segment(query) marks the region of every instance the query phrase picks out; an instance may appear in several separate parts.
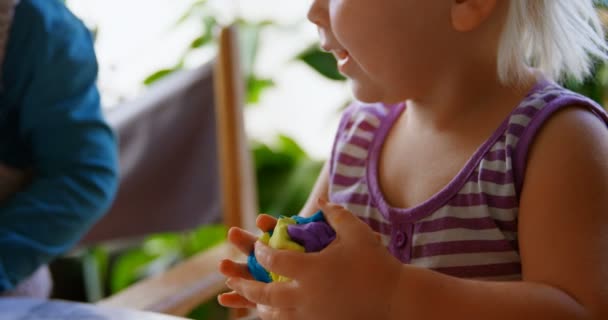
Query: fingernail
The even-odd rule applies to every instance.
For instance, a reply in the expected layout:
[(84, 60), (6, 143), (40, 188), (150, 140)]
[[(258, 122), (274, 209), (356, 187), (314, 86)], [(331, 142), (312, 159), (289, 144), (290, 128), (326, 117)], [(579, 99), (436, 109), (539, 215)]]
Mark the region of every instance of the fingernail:
[(255, 254), (256, 258), (260, 263), (264, 264), (268, 256), (268, 247), (262, 243), (258, 241), (255, 245)]
[(224, 270), (225, 262), (225, 260), (223, 260), (219, 262), (217, 267), (219, 268), (217, 269), (221, 270), (219, 271)]
[(225, 283), (227, 287), (233, 290), (234, 290), (233, 287), (235, 280), (233, 278), (229, 278)]
[(262, 255), (267, 253), (267, 249), (265, 245), (261, 242), (260, 241), (256, 241), (255, 246), (255, 250), (256, 256), (261, 255), (262, 253)]

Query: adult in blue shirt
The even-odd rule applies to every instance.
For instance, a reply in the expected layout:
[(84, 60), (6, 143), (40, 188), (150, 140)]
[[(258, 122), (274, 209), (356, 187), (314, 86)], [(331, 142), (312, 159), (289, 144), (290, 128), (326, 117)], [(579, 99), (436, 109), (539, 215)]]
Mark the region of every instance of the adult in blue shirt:
[[(90, 33), (80, 21), (71, 14), (59, 0), (0, 0), (0, 34), (0, 50), (3, 60), (0, 76), (0, 182), (17, 178), (20, 189), (5, 196), (0, 202), (0, 295), (47, 295), (49, 290), (39, 283), (49, 282), (48, 271), (43, 267), (52, 259), (70, 249), (87, 230), (108, 208), (113, 198), (117, 184), (117, 152), (114, 136), (102, 117), (98, 92), (96, 87), (97, 65)], [(11, 10), (14, 14), (12, 21), (4, 19)]]

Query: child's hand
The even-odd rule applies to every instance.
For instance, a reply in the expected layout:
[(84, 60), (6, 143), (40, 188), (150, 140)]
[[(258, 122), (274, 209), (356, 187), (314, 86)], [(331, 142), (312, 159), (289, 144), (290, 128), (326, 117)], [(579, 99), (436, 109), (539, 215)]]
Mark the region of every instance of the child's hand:
[[(258, 238), (249, 232), (239, 228), (231, 228), (228, 233), (228, 240), (242, 252), (248, 256), (254, 249), (254, 244)], [(220, 270), (226, 277), (233, 278), (253, 279), (249, 271), (246, 263), (238, 263), (231, 260), (223, 260), (220, 265)], [(257, 306), (233, 291), (219, 296), (218, 300), (221, 305), (232, 308), (254, 308)], [(273, 217), (268, 215), (259, 215), (256, 222), (258, 228), (265, 232), (274, 229), (277, 220)]]
[(267, 284), (242, 277), (232, 277), (227, 281), (228, 286), (247, 300), (258, 305), (258, 310), (262, 319), (290, 319), (294, 320), (325, 319), (337, 320), (342, 319), (388, 319), (392, 300), (402, 269), (401, 263), (392, 257), (376, 235), (368, 226), (342, 207), (319, 200), (320, 209), (324, 212), (327, 220), (337, 233), (336, 239), (323, 251), (315, 253), (302, 253), (284, 250), (274, 250), (259, 242), (255, 244), (256, 259), (268, 270), (294, 280), (284, 283), (275, 282)]

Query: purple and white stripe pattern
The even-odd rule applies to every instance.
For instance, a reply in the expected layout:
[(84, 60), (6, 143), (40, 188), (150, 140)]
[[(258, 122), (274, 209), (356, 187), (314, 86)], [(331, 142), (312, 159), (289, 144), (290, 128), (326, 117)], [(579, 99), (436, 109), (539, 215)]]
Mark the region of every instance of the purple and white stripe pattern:
[(590, 110), (608, 122), (608, 118), (600, 107), (587, 98), (575, 94), (547, 81), (541, 81), (513, 111), (492, 136), (477, 151), (455, 178), (441, 191), (425, 202), (415, 207), (405, 209), (392, 207), (385, 201), (378, 185), (377, 176), (378, 158), (383, 141), (394, 122), (404, 109), (404, 105), (387, 106), (382, 104), (354, 104), (345, 112), (336, 136), (330, 162), (330, 198), (332, 202), (343, 205), (365, 222), (375, 231), (381, 234), (383, 242), (392, 254), (402, 262), (435, 270), (453, 276), (468, 278), (500, 280), (521, 280), (521, 267), (517, 235), (518, 195), (521, 188), (527, 152), (533, 138), (544, 121), (559, 108), (574, 105), (588, 106)]

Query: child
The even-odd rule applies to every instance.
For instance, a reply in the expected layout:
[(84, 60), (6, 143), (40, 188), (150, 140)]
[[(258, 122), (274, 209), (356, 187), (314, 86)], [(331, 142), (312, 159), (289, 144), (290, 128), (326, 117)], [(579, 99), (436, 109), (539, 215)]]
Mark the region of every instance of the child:
[(45, 265), (52, 259), (68, 250), (106, 210), (110, 204), (117, 185), (117, 152), (114, 136), (102, 117), (96, 84), (97, 66), (90, 33), (80, 21), (73, 16), (59, 0), (0, 0), (0, 70), (1, 83), (0, 90), (0, 296), (17, 295), (47, 297), (50, 292), (50, 277)]
[[(603, 31), (591, 0), (456, 0), (434, 1), (402, 0), (314, 0), (308, 18), (318, 26), (323, 48), (336, 54), (341, 72), (350, 78), (354, 95), (360, 101), (346, 110), (338, 130), (331, 157), (301, 215), (309, 215), (315, 211), (314, 199), (330, 198), (331, 204), (319, 199), (318, 204), (337, 233), (337, 239), (319, 254), (273, 250), (255, 241), (255, 236), (239, 229), (230, 230), (229, 239), (246, 254), (255, 248), (256, 258), (266, 269), (294, 280), (290, 282), (265, 284), (251, 280), (244, 265), (225, 260), (220, 267), (232, 292), (219, 296), (220, 303), (231, 308), (256, 307), (262, 319), (583, 319), (608, 320), (608, 118), (598, 104), (564, 89), (554, 82), (568, 76), (581, 79), (588, 74), (594, 60), (607, 58)], [(274, 221), (266, 215), (257, 220), (261, 230), (272, 228)]]

